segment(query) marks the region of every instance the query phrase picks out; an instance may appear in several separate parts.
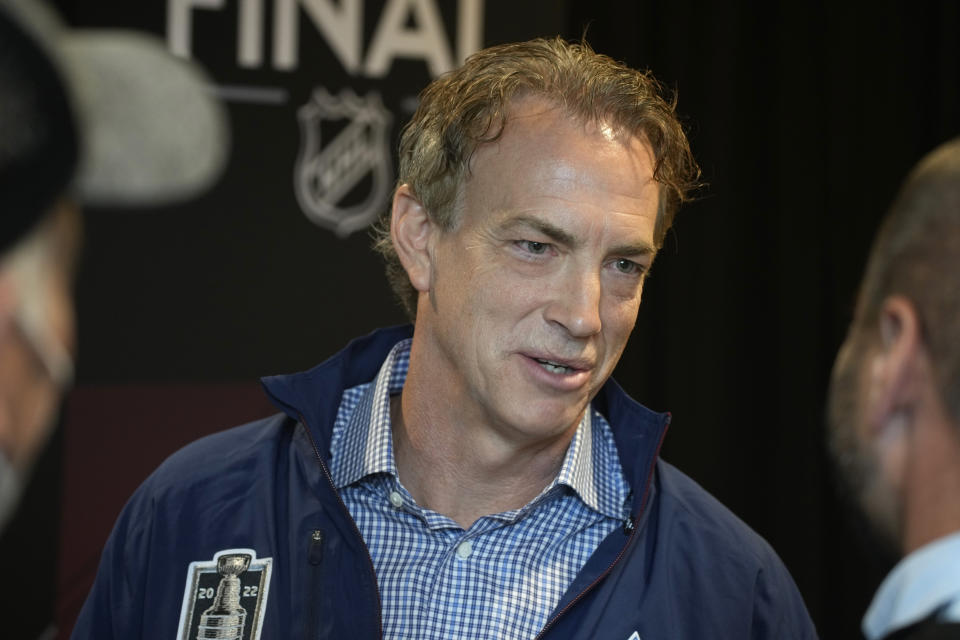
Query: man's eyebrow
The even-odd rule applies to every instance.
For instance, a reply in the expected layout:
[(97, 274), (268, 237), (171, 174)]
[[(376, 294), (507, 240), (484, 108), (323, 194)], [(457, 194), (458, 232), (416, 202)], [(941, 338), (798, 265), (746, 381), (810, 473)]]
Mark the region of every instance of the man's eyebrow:
[(629, 257), (633, 257), (650, 255), (654, 255), (658, 252), (655, 247), (645, 242), (634, 244), (627, 244), (615, 246), (610, 250), (610, 254)]
[[(522, 215), (510, 219), (502, 225), (505, 230), (518, 226), (528, 226), (545, 235), (556, 243), (574, 248), (581, 244), (579, 240), (568, 232), (548, 222), (535, 217)], [(610, 249), (609, 254), (630, 257), (653, 255), (657, 253), (657, 248), (646, 242), (641, 242), (618, 245)]]
[(510, 219), (503, 224), (501, 228), (508, 229), (519, 226), (527, 226), (541, 233), (549, 238), (554, 242), (565, 246), (576, 247), (581, 243), (570, 233), (548, 222), (532, 216), (521, 215)]

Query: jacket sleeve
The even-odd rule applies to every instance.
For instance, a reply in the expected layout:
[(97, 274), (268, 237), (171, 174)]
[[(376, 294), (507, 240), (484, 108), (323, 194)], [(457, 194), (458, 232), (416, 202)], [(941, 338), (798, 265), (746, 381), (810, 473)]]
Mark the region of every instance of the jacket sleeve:
[(774, 562), (768, 562), (766, 567), (758, 572), (755, 586), (753, 619), (751, 626), (751, 637), (755, 640), (817, 640), (817, 634), (802, 597), (792, 578), (783, 564), (774, 556)]
[(77, 640), (115, 640), (149, 637), (149, 633), (144, 635), (143, 620), (146, 577), (149, 570), (148, 561), (154, 517), (154, 502), (143, 485), (134, 495), (123, 510), (103, 550), (95, 582), (81, 610), (71, 637)]

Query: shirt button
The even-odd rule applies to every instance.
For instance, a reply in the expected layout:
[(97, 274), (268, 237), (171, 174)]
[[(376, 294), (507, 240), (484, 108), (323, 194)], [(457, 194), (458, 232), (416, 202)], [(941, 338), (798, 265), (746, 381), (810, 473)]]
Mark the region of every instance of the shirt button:
[(456, 551), (456, 555), (461, 559), (466, 559), (470, 557), (472, 553), (472, 544), (468, 539), (458, 545)]
[(392, 491), (389, 495), (389, 500), (392, 505), (396, 508), (400, 508), (403, 504), (403, 498), (400, 493), (396, 491)]

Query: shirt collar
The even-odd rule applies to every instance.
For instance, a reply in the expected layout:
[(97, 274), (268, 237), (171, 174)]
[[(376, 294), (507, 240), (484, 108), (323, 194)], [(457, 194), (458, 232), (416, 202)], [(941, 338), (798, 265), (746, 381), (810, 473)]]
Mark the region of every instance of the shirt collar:
[[(346, 390), (337, 419), (346, 423), (342, 429), (335, 429), (335, 437), (331, 443), (331, 476), (338, 489), (354, 483), (369, 475), (383, 473), (398, 477), (393, 452), (390, 410), (390, 396), (401, 391), (409, 366), (410, 338), (399, 342), (392, 348), (373, 382)], [(347, 398), (359, 394), (359, 400), (354, 408), (349, 410)], [(350, 411), (344, 416), (345, 409)]]
[(960, 582), (956, 579), (960, 572), (960, 531), (925, 545), (914, 551), (901, 560), (883, 581), (863, 619), (862, 628), (867, 640), (874, 640), (881, 638), (898, 629), (920, 621), (941, 610), (940, 617), (952, 621), (960, 621)]
[[(393, 452), (389, 397), (401, 391), (408, 371), (411, 340), (407, 339), (395, 344), (372, 382), (349, 390), (343, 395), (360, 394), (359, 400), (348, 416), (340, 416), (346, 423), (338, 442), (332, 442), (331, 475), (336, 486), (340, 489), (373, 474), (388, 474), (396, 478), (397, 471)], [(605, 418), (591, 407), (585, 414), (575, 432), (557, 477), (531, 504), (536, 503), (559, 485), (570, 487), (583, 502), (592, 509), (611, 518), (622, 518), (628, 490), (610, 427)]]
[(610, 428), (605, 418), (591, 406), (585, 414), (573, 437), (554, 485), (566, 485), (573, 489), (586, 505), (606, 516), (619, 519), (623, 517), (628, 490)]

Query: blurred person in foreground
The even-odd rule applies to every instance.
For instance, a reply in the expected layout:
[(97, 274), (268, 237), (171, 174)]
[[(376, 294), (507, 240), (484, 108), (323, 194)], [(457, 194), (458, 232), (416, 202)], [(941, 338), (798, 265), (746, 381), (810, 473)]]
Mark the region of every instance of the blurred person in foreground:
[[(374, 332), (309, 372), (263, 379), (266, 392), (283, 413), (200, 440), (173, 455), (144, 483), (124, 509), (104, 550), (97, 578), (74, 631), (75, 638), (271, 638), (461, 638), (499, 640), (546, 638), (805, 640), (816, 636), (798, 591), (779, 559), (763, 540), (686, 476), (657, 457), (670, 418), (637, 405), (609, 378), (634, 327), (645, 280), (677, 208), (699, 175), (684, 132), (654, 79), (578, 44), (541, 39), (485, 49), (428, 86), (401, 137), (399, 183), (377, 239), (391, 282), (415, 324)], [(296, 314), (296, 304), (281, 304), (275, 313)]]
[(67, 29), (44, 4), (35, 0), (0, 0), (0, 531), (14, 510), (32, 465), (55, 422), (61, 396), (72, 382), (75, 345), (72, 284), (81, 237), (80, 204), (122, 207), (167, 204), (195, 195), (217, 177), (226, 159), (226, 125), (221, 107), (208, 94), (204, 79), (194, 67), (167, 54), (157, 39), (131, 32)]
[(851, 328), (835, 364), (830, 397), (831, 447), (844, 480), (881, 539), (903, 558), (885, 578), (863, 620), (862, 630), (868, 640), (960, 638), (960, 139), (955, 139), (929, 153), (910, 174), (882, 225), (872, 248)]

